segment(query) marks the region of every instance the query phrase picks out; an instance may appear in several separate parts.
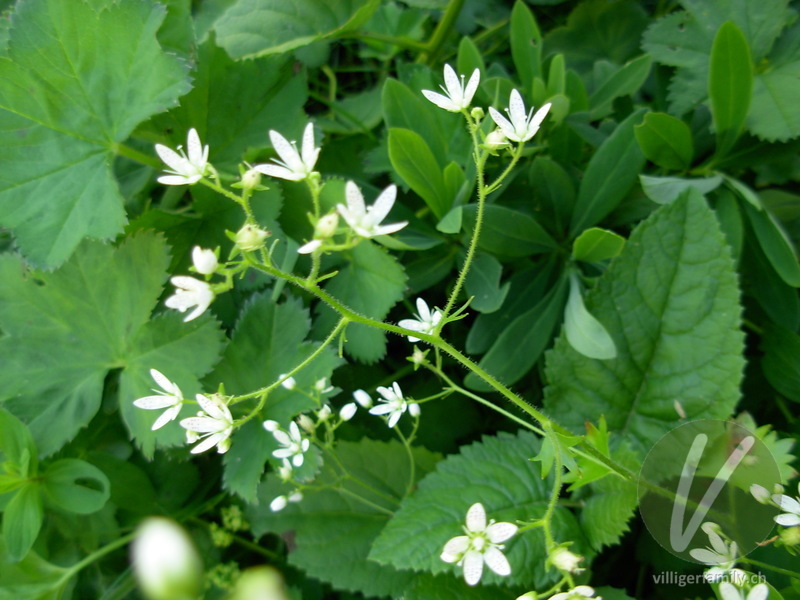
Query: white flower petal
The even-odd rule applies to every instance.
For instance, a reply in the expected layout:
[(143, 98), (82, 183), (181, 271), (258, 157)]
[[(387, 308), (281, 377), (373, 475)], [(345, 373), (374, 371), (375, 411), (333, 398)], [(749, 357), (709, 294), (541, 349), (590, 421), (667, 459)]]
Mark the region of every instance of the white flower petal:
[(269, 130), (269, 136), (273, 147), (279, 156), (282, 162), (292, 171), (297, 172), (304, 172), (304, 164), (295, 146), (291, 143), (277, 131)]
[(517, 525), (507, 522), (500, 522), (489, 525), (486, 529), (487, 536), (492, 543), (498, 544), (503, 542), (514, 536), (518, 529)]
[(316, 239), (309, 242), (298, 248), (297, 252), (300, 254), (310, 254), (322, 246), (322, 240), (316, 240)]
[(275, 439), (282, 445), (287, 446), (292, 443), (290, 436), (285, 432), (277, 429), (272, 432)]
[(188, 133), (187, 138), (187, 156), (190, 163), (194, 165), (198, 165), (205, 161), (203, 161), (204, 154), (207, 155), (207, 150), (204, 152), (198, 133), (195, 128), (191, 128)]
[(800, 525), (800, 515), (792, 514), (787, 513), (776, 516), (774, 519), (777, 524), (787, 527), (790, 527)]
[(718, 588), (723, 600), (742, 600), (742, 596), (737, 588), (732, 584), (726, 581), (724, 581), (719, 584), (719, 588)]
[[(595, 592), (593, 588), (589, 586), (583, 585), (579, 585), (571, 590), (571, 592), (585, 597), (592, 597)], [(597, 600), (602, 600), (598, 598)]]
[(207, 417), (190, 417), (185, 419), (181, 420), (180, 425), (184, 428), (197, 433), (217, 433), (227, 428), (226, 425), (218, 420)]
[(487, 566), (498, 575), (503, 576), (508, 576), (511, 572), (510, 564), (504, 554), (497, 548), (493, 546), (489, 546), (484, 553), (484, 560)]
[(527, 115), (525, 109), (524, 103), (520, 94), (516, 89), (513, 89), (510, 95), (509, 104), (509, 114), (511, 122), (512, 123), (517, 134), (521, 134), (525, 129), (527, 125)]
[(483, 555), (475, 551), (468, 551), (464, 557), (463, 564), (464, 575), (465, 581), (468, 585), (473, 586), (479, 582), (481, 578), (484, 564)]
[(387, 235), (394, 233), (402, 229), (408, 225), (408, 221), (401, 221), (403, 222), (392, 223), (394, 224), (381, 225), (373, 227), (372, 232), (372, 236)]
[(361, 192), (357, 185), (352, 181), (347, 181), (345, 188), (345, 193), (348, 211), (355, 220), (360, 222), (366, 214), (365, 202)]
[(312, 171), (317, 160), (320, 149), (315, 147), (314, 138), (314, 129), (313, 124), (309, 122), (304, 131), (302, 145), (302, 162), (304, 163), (304, 167), (308, 172)]
[(357, 403), (364, 408), (370, 408), (372, 405), (372, 399), (368, 393), (360, 389), (353, 392), (353, 396)]
[(402, 411), (395, 411), (389, 416), (387, 424), (389, 428), (393, 428), (398, 422), (402, 415)]
[(220, 404), (211, 398), (201, 394), (196, 394), (196, 400), (202, 409), (212, 418), (216, 420), (221, 420), (226, 418), (226, 414), (222, 409)]
[(696, 560), (708, 565), (717, 565), (723, 562), (720, 555), (707, 549), (693, 549), (688, 553)]
[(181, 396), (181, 392), (177, 385), (172, 382), (165, 376), (156, 369), (150, 369), (149, 373), (158, 386), (170, 394)]
[(178, 404), (169, 408), (160, 415), (156, 420), (152, 426), (150, 430), (154, 431), (159, 429), (177, 417), (182, 407)]
[(769, 593), (769, 589), (767, 585), (763, 583), (759, 583), (751, 589), (747, 596), (747, 600), (767, 600)]
[(448, 64), (444, 65), (443, 75), (446, 89), (452, 100), (456, 103), (460, 102), (462, 93), (461, 81), (453, 68)]
[(373, 204), (367, 211), (367, 217), (370, 223), (376, 225), (383, 221), (391, 210), (395, 202), (396, 198), (397, 189), (395, 185), (390, 185), (380, 193)]
[(463, 102), (466, 107), (470, 104), (479, 84), (480, 78), (480, 71), (477, 67), (473, 72), (465, 88), (463, 96)]
[(514, 126), (509, 120), (498, 111), (492, 107), (489, 107), (489, 112), (491, 117), (507, 138), (517, 141)]
[(155, 410), (167, 408), (173, 406), (177, 400), (173, 396), (163, 395), (157, 395), (155, 396), (148, 396), (132, 401), (135, 407), (147, 410)]
[(212, 448), (224, 440), (227, 436), (223, 433), (215, 433), (209, 436), (204, 439), (194, 447), (189, 451), (193, 454), (198, 454), (206, 451)]
[(776, 502), (780, 507), (781, 509), (790, 513), (800, 514), (800, 503), (795, 499), (785, 495), (778, 496), (780, 500)]
[(486, 530), (486, 513), (482, 503), (479, 502), (472, 505), (468, 510), (466, 516), (466, 526), (469, 531), (474, 532), (482, 532)]
[(458, 536), (453, 538), (452, 538), (446, 543), (440, 556), (441, 560), (450, 563), (454, 563), (458, 561), (469, 546), (469, 538), (466, 536)]
[(433, 91), (427, 90), (422, 90), (422, 94), (430, 101), (440, 108), (452, 112), (460, 112), (460, 106), (452, 101), (449, 97)]

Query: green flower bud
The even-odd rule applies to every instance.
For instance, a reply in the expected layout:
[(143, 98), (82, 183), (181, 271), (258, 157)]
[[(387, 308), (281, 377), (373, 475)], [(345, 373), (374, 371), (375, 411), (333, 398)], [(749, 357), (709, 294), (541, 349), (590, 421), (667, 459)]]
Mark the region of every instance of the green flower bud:
[(269, 232), (260, 229), (251, 224), (245, 224), (236, 234), (234, 240), (236, 244), (242, 251), (249, 252), (253, 252), (261, 249), (264, 245), (264, 240), (270, 235)]
[(179, 525), (169, 519), (158, 517), (147, 518), (139, 527), (136, 538), (132, 545), (132, 559), (134, 571), (143, 595), (149, 600), (194, 600), (199, 596), (202, 573), (202, 563), (189, 537)]
[(242, 188), (248, 190), (253, 190), (257, 188), (260, 184), (261, 180), (261, 173), (253, 169), (249, 169), (241, 176), (241, 180)]
[(485, 114), (484, 110), (481, 107), (477, 106), (471, 109), (470, 116), (476, 121), (480, 121), (484, 118)]
[(331, 213), (324, 216), (319, 219), (315, 227), (314, 239), (327, 239), (334, 235), (338, 226), (339, 218), (337, 213)]
[(232, 596), (232, 600), (290, 600), (284, 582), (279, 572), (271, 567), (262, 566), (250, 568), (242, 572)]
[(793, 526), (781, 530), (779, 535), (782, 542), (787, 546), (796, 546), (800, 545), (800, 526)]

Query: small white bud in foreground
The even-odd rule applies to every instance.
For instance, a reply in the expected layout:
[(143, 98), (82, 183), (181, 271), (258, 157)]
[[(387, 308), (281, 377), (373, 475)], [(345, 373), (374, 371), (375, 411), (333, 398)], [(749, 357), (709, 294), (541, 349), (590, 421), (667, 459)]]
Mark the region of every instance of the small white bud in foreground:
[(194, 246), (192, 253), (193, 266), (198, 273), (205, 275), (209, 275), (215, 272), (219, 266), (217, 257), (213, 250), (208, 249), (204, 249), (199, 246)]
[(286, 496), (282, 495), (273, 499), (270, 505), (270, 510), (273, 512), (278, 512), (282, 510), (287, 506), (288, 500)]
[(279, 429), (279, 423), (273, 420), (264, 420), (263, 425), (264, 429), (269, 432), (273, 432)]
[[(293, 377), (289, 377), (282, 381), (281, 386), (288, 390), (293, 390), (296, 386), (296, 381)], [(286, 375), (284, 374), (279, 375), (279, 379), (283, 379)]]
[(349, 421), (356, 414), (358, 405), (354, 402), (350, 402), (342, 407), (339, 414), (340, 418), (344, 421)]
[(132, 544), (132, 555), (133, 569), (143, 595), (150, 600), (190, 600), (199, 597), (202, 581), (202, 565), (196, 550), (187, 534), (179, 525), (169, 519), (158, 517), (151, 517), (142, 522), (137, 531), (136, 537)]

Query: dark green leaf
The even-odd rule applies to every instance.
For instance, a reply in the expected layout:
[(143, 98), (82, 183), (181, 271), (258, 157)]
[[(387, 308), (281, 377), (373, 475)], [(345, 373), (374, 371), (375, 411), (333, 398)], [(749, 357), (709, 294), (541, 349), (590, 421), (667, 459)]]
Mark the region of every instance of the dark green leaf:
[(709, 95), (714, 125), (717, 136), (717, 156), (724, 156), (732, 147), (743, 130), (749, 107), (753, 88), (753, 64), (747, 40), (737, 25), (729, 21), (721, 26), (715, 37), (711, 52), (709, 70)]
[(637, 92), (649, 75), (652, 62), (650, 55), (645, 54), (632, 60), (616, 71), (595, 90), (589, 99), (591, 119), (597, 120), (607, 116), (613, 111), (612, 102), (619, 97), (632, 95)]
[(634, 128), (635, 135), (641, 149), (647, 159), (665, 169), (682, 171), (688, 169), (692, 161), (694, 150), (691, 130), (683, 121), (668, 114), (655, 112), (646, 114), (643, 122)]
[(609, 259), (619, 255), (625, 244), (625, 238), (611, 231), (599, 228), (591, 228), (584, 231), (573, 243), (572, 255), (575, 260), (587, 262), (595, 262)]
[(765, 332), (762, 342), (765, 355), (761, 363), (763, 371), (771, 385), (783, 395), (796, 402), (800, 402), (800, 337), (793, 331), (777, 325), (770, 325)]
[(394, 169), (412, 190), (420, 196), (431, 209), (436, 217), (440, 219), (449, 211), (454, 198), (448, 195), (441, 168), (430, 149), (421, 136), (413, 131), (405, 129), (393, 128), (389, 130), (389, 156)]
[[(528, 256), (532, 254), (550, 252), (559, 248), (557, 243), (533, 217), (515, 210), (498, 205), (485, 205), (484, 223), (478, 243), (479, 248), (486, 251), (500, 256), (517, 257)], [(464, 207), (463, 212), (471, 230), (477, 209), (477, 205), (469, 205)]]
[(0, 580), (2, 584), (0, 588), (0, 600), (61, 600), (65, 597), (64, 592), (71, 580), (65, 576), (67, 569), (48, 562), (34, 552), (30, 552), (19, 562), (11, 558), (8, 543), (0, 537)]
[(745, 215), (754, 232), (759, 244), (775, 270), (788, 285), (795, 287), (800, 287), (800, 268), (795, 251), (788, 237), (776, 220), (766, 209), (759, 211), (755, 210), (748, 202), (743, 204)]
[(727, 418), (739, 400), (739, 385), (744, 364), (737, 282), (729, 250), (713, 214), (697, 191), (690, 190), (675, 202), (661, 207), (632, 232), (622, 254), (615, 259), (586, 298), (587, 309), (605, 324), (617, 348), (617, 358), (610, 360), (590, 359), (574, 351), (562, 335), (547, 356), (545, 406), (554, 419), (576, 432), (583, 431), (585, 420), (596, 421), (604, 414), (611, 430), (617, 431), (639, 452), (643, 452), (681, 420), (672, 403), (678, 397), (689, 418)]
[(645, 160), (634, 135), (634, 127), (642, 118), (644, 111), (639, 110), (631, 115), (621, 123), (592, 156), (581, 183), (572, 219), (570, 230), (572, 235), (576, 235), (585, 228), (594, 225), (600, 221), (614, 209), (633, 186)]
[(524, 89), (531, 89), (534, 78), (543, 76), (541, 60), (542, 44), (542, 37), (534, 16), (525, 3), (520, 0), (515, 3), (511, 13), (510, 30), (510, 39), (511, 53), (515, 68)]
[(48, 500), (61, 509), (79, 514), (88, 514), (101, 510), (110, 497), (110, 482), (102, 471), (90, 463), (77, 459), (68, 458), (59, 460), (49, 465), (43, 474), (43, 488)]
[(509, 289), (508, 282), (501, 286), (500, 281), (502, 270), (502, 266), (498, 260), (491, 255), (482, 253), (475, 256), (470, 270), (464, 283), (467, 296), (472, 296), (471, 307), (478, 312), (489, 313), (496, 311), (503, 304)]

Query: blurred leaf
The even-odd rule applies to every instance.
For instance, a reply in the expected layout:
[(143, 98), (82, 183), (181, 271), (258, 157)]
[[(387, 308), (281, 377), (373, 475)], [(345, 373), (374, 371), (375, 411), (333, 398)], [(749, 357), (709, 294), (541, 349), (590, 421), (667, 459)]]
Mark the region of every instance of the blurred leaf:
[(19, 476), (24, 477), (37, 473), (38, 465), (38, 452), (32, 436), (25, 424), (12, 414), (0, 407), (0, 450), (2, 454), (3, 462), (8, 461), (20, 468)]
[(645, 111), (639, 110), (620, 123), (613, 132), (593, 155), (590, 160), (581, 183), (571, 223), (570, 232), (573, 237), (587, 227), (597, 224), (614, 209), (633, 186), (645, 160), (634, 135), (634, 127), (641, 119)]
[(739, 400), (739, 388), (744, 364), (737, 282), (730, 253), (714, 216), (698, 192), (690, 190), (673, 203), (661, 207), (633, 230), (621, 255), (615, 259), (586, 298), (586, 308), (602, 322), (616, 344), (617, 357), (611, 360), (591, 359), (578, 354), (562, 335), (547, 356), (545, 406), (549, 415), (574, 432), (583, 431), (586, 419), (595, 422), (604, 414), (610, 429), (618, 431), (641, 454), (679, 421), (672, 400), (679, 398), (689, 418), (727, 418)]
[(800, 337), (793, 331), (779, 325), (770, 324), (764, 333), (761, 344), (766, 354), (760, 364), (770, 384), (784, 396), (796, 402), (800, 402)]
[(723, 180), (719, 175), (706, 178), (657, 177), (640, 174), (639, 178), (643, 189), (647, 197), (658, 204), (669, 204), (677, 199), (688, 190), (695, 190), (702, 195), (706, 194), (718, 188)]
[(49, 501), (64, 510), (80, 514), (89, 514), (102, 509), (110, 497), (110, 482), (104, 473), (92, 464), (82, 460), (71, 458), (66, 458), (54, 462), (49, 465), (42, 475), (44, 492)]
[(18, 561), (12, 559), (7, 541), (0, 537), (0, 596), (0, 600), (61, 600), (65, 598), (64, 591), (70, 583), (70, 579), (65, 577), (68, 569), (48, 562), (34, 552), (29, 552), (22, 560)]
[(597, 120), (607, 116), (613, 112), (612, 104), (615, 99), (624, 96), (630, 96), (636, 93), (646, 80), (650, 72), (652, 59), (649, 55), (644, 54), (627, 63), (599, 85), (589, 98), (591, 119)]
[(2, 532), (8, 554), (12, 561), (16, 562), (25, 557), (35, 542), (41, 528), (44, 516), (40, 484), (35, 482), (29, 482), (15, 492), (11, 499), (5, 507), (3, 514), (3, 525)]
[(281, 0), (239, 0), (220, 17), (214, 25), (219, 43), (233, 59), (254, 58), (270, 54), (284, 53), (316, 41), (330, 39), (361, 26), (367, 22), (380, 4), (380, 0), (295, 0), (289, 4)]
[(717, 136), (717, 155), (722, 156), (728, 153), (742, 132), (750, 104), (753, 86), (753, 64), (747, 40), (741, 30), (732, 21), (727, 21), (720, 28), (715, 37), (711, 52), (709, 70), (709, 95), (713, 120)]
[(599, 228), (590, 228), (582, 233), (573, 243), (572, 255), (575, 260), (587, 262), (595, 262), (609, 259), (619, 255), (625, 244), (625, 238), (611, 231)]
[(85, 236), (107, 240), (120, 232), (125, 222), (125, 210), (111, 166), (117, 148), (142, 121), (172, 105), (189, 89), (188, 68), (178, 57), (162, 52), (155, 35), (166, 13), (162, 6), (144, 2), (113, 3), (98, 11), (84, 1), (32, 0), (17, 4), (8, 46), (8, 57), (0, 60), (0, 160), (5, 168), (0, 190), (0, 224), (13, 229), (17, 244), (32, 262), (54, 268), (68, 258)]
[(692, 161), (694, 150), (691, 130), (682, 120), (665, 113), (647, 113), (642, 123), (634, 128), (634, 134), (639, 145), (646, 158), (658, 166), (666, 169), (682, 171), (688, 169)]

